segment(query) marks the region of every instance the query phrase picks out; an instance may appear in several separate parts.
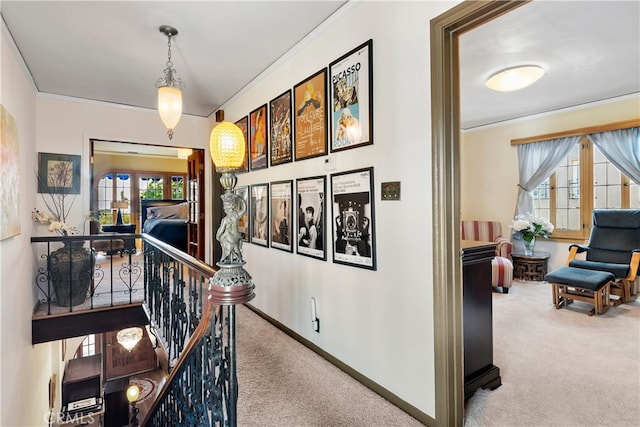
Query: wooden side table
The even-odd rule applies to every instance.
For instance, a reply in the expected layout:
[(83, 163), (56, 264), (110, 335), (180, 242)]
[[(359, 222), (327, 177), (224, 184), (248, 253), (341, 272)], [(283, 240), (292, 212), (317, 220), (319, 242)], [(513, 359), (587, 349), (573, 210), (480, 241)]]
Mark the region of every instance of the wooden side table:
[(550, 257), (550, 253), (546, 252), (538, 252), (534, 251), (533, 255), (526, 255), (522, 252), (515, 251), (511, 253), (514, 269), (514, 278), (531, 281), (544, 281), (544, 277), (547, 273), (547, 262)]

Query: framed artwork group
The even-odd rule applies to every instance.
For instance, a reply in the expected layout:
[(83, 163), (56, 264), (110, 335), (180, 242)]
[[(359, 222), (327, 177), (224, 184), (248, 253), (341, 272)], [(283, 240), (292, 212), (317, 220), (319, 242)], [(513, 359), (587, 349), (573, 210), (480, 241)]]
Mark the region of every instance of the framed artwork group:
[[(332, 62), (235, 122), (244, 134), (247, 142), (247, 158), (240, 172), (249, 172), (373, 144), (373, 103), (372, 40), (368, 40)], [(375, 224), (373, 184), (373, 167), (330, 174), (329, 183), (326, 176), (316, 176), (254, 184), (236, 188), (235, 192), (244, 199), (248, 207), (239, 225), (244, 241), (265, 247), (326, 261), (329, 246), (332, 250), (334, 263), (376, 270)]]
[(247, 160), (239, 172), (247, 172), (326, 155), (330, 152), (336, 152), (373, 144), (373, 93), (372, 40), (370, 39), (306, 78), (270, 101), (258, 107), (234, 123), (244, 132), (247, 143)]
[[(375, 225), (373, 183), (373, 167), (330, 174), (331, 197), (327, 198), (327, 176), (321, 176), (301, 178), (294, 180), (287, 180), (256, 184), (236, 189), (236, 194), (251, 198), (246, 220), (241, 220), (240, 231), (249, 233), (251, 243), (290, 252), (295, 250), (297, 254), (321, 260), (327, 260), (327, 247), (332, 247), (334, 263), (375, 270), (376, 266)], [(326, 223), (327, 199), (331, 202), (331, 227)], [(244, 224), (250, 224), (249, 230)]]

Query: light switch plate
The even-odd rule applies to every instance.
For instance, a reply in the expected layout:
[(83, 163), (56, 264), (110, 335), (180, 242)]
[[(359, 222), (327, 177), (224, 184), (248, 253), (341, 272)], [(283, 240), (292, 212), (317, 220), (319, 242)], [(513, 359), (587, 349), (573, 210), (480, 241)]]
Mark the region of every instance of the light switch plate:
[(327, 156), (324, 160), (324, 169), (325, 171), (329, 171), (336, 170), (337, 166), (337, 159), (335, 154), (332, 154)]
[(386, 182), (381, 183), (381, 194), (382, 194), (381, 198), (384, 202), (384, 200), (400, 200), (401, 185), (400, 181)]

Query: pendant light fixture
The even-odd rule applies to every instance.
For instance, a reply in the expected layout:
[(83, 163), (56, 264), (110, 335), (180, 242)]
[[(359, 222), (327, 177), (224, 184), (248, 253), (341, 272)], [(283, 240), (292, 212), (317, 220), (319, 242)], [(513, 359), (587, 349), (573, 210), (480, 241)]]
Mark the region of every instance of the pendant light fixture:
[(167, 36), (168, 40), (168, 59), (164, 71), (164, 75), (155, 83), (158, 90), (158, 110), (162, 121), (167, 128), (169, 139), (173, 138), (174, 129), (177, 125), (181, 117), (182, 111), (182, 91), (184, 84), (180, 78), (174, 78), (175, 72), (171, 58), (171, 41), (172, 37), (178, 34), (178, 30), (172, 26), (166, 25), (159, 26), (159, 31)]
[(132, 327), (123, 329), (117, 332), (116, 337), (117, 342), (123, 346), (126, 350), (131, 351), (142, 338), (143, 336), (143, 332), (142, 328), (138, 327)]
[(486, 82), (486, 86), (493, 90), (501, 92), (508, 92), (522, 89), (531, 85), (544, 76), (545, 72), (542, 67), (534, 65), (526, 65), (524, 66), (518, 66), (504, 69), (492, 75)]

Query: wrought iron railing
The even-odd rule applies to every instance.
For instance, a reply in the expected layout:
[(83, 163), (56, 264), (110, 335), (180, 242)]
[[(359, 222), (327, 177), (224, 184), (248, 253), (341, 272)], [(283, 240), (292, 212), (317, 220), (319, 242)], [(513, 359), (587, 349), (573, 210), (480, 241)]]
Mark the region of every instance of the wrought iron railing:
[[(69, 312), (135, 302), (144, 302), (154, 334), (167, 354), (170, 374), (149, 411), (145, 411), (143, 425), (236, 426), (237, 383), (235, 365), (235, 305), (215, 306), (207, 296), (209, 280), (216, 273), (213, 268), (161, 241), (145, 234), (108, 235), (32, 237), (38, 265), (36, 278), (39, 300), (48, 315), (57, 309)], [(129, 249), (121, 248), (116, 239), (141, 239), (142, 253), (129, 243)], [(74, 287), (79, 280), (90, 283), (85, 290), (77, 290), (87, 301), (80, 303)], [(97, 240), (102, 241), (102, 251), (95, 250)]]
[(236, 426), (237, 383), (235, 361), (235, 305), (215, 306), (207, 296), (208, 280), (216, 273), (212, 268), (153, 238), (145, 235), (145, 274), (148, 290), (147, 303), (152, 323), (158, 330), (173, 362), (169, 377), (151, 407), (145, 414), (141, 425), (157, 426), (174, 425), (201, 426)]
[[(34, 279), (38, 303), (34, 311), (34, 315), (48, 315), (106, 307), (144, 301), (143, 257), (135, 249), (135, 239), (143, 236), (135, 234), (125, 235), (87, 235), (32, 237), (31, 240), (35, 258), (36, 272)], [(95, 249), (101, 246), (105, 251)]]
[(213, 268), (161, 241), (143, 233), (144, 251), (144, 272), (146, 288), (145, 300), (152, 327), (158, 332), (158, 337), (162, 343), (167, 353), (170, 367), (175, 364), (189, 337), (193, 334), (203, 315), (204, 298), (209, 283), (209, 279), (216, 272)]

